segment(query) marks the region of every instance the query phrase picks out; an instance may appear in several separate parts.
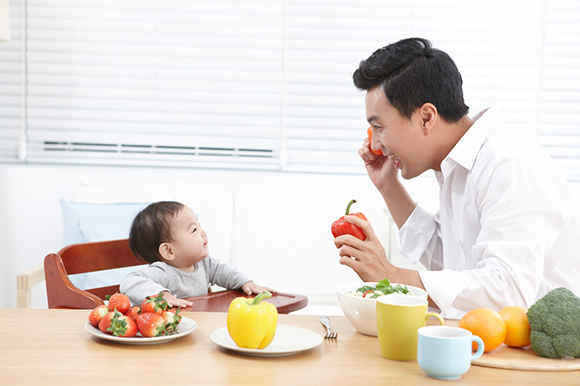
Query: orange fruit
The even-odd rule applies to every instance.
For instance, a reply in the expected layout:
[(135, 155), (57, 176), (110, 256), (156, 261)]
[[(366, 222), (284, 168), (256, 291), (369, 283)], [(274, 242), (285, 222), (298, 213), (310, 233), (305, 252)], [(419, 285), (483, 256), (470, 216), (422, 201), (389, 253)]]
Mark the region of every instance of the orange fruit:
[(527, 311), (525, 308), (517, 306), (506, 306), (499, 313), (506, 324), (507, 332), (504, 342), (507, 345), (513, 347), (524, 347), (530, 345), (530, 333), (531, 331), (527, 316)]
[[(507, 331), (506, 323), (505, 322), (498, 312), (488, 308), (478, 308), (470, 311), (463, 316), (460, 321), (459, 326), (472, 332), (472, 334), (480, 337), (483, 341), (485, 345), (484, 352), (489, 352), (499, 347), (504, 341), (506, 337)], [(477, 344), (473, 342), (473, 349), (476, 350)]]

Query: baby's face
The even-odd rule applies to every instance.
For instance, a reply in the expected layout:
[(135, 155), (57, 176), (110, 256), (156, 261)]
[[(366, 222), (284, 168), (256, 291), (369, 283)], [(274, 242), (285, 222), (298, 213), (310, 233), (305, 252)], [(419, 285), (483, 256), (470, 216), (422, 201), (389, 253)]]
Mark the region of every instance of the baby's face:
[(194, 212), (189, 207), (185, 206), (182, 209), (173, 220), (171, 227), (172, 239), (171, 244), (175, 252), (176, 258), (172, 263), (175, 267), (185, 269), (189, 268), (205, 258), (209, 255), (208, 242), (206, 233), (201, 227)]

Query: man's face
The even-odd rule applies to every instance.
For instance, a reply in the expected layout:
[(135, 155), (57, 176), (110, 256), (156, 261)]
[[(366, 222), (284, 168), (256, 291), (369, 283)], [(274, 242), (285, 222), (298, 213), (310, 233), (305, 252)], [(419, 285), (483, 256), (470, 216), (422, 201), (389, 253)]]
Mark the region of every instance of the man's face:
[(383, 154), (393, 160), (395, 167), (401, 170), (401, 176), (406, 179), (414, 178), (428, 169), (425, 164), (426, 150), (423, 146), (425, 139), (423, 134), (422, 125), (417, 112), (413, 114), (410, 120), (402, 116), (389, 102), (381, 87), (377, 86), (366, 93), (365, 103), (367, 119), (373, 131), (373, 139), (372, 148), (382, 150)]

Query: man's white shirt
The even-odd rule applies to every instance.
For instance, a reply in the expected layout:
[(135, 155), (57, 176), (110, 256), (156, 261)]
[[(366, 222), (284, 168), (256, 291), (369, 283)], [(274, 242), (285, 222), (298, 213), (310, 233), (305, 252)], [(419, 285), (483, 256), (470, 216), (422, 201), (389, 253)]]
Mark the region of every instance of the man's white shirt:
[(446, 318), (457, 319), (473, 308), (486, 307), (498, 310), (508, 305), (517, 305), (527, 308), (552, 289), (563, 286), (580, 296), (580, 219), (575, 201), (561, 172), (545, 151), (534, 141), (502, 124), (497, 108), (493, 107), (482, 113), (441, 164), (441, 172), (435, 172), (440, 188), (440, 211), (433, 216), (418, 205), (397, 234), (402, 254), (414, 263), (421, 262), (429, 271), (419, 271), (422, 282), (430, 296)]

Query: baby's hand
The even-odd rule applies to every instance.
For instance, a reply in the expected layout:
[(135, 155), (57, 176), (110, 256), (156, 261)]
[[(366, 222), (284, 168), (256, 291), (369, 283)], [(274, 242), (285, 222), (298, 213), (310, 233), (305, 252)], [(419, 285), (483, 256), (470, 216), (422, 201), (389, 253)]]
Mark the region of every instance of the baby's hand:
[(186, 307), (191, 306), (194, 304), (190, 301), (188, 301), (184, 299), (180, 299), (175, 297), (175, 296), (170, 293), (166, 291), (163, 292), (164, 296), (163, 297), (167, 302), (170, 307)]
[(262, 292), (268, 291), (272, 293), (276, 293), (277, 291), (268, 287), (258, 285), (251, 281), (250, 282), (246, 282), (241, 288), (244, 293), (248, 295), (257, 294), (261, 293)]

